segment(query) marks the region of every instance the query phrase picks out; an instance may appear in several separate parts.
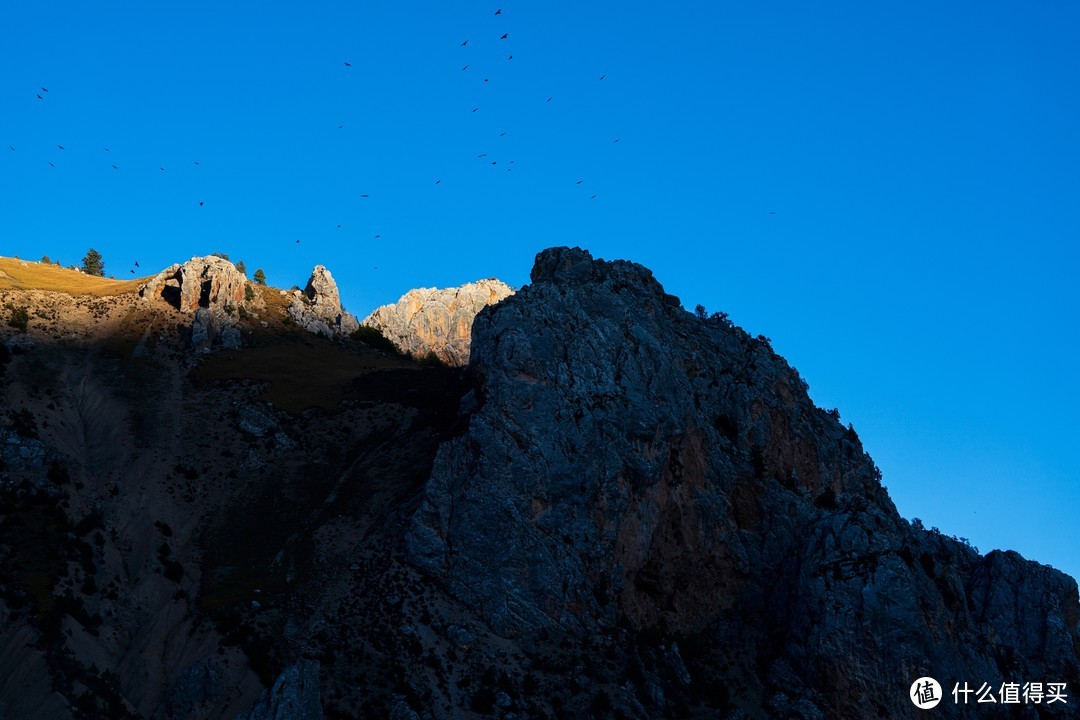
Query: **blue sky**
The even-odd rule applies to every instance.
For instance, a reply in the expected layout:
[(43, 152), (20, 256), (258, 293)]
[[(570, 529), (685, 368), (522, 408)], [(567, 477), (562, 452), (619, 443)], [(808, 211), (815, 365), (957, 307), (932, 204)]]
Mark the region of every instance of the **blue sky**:
[(515, 286), (526, 283), (534, 253), (551, 245), (581, 245), (601, 257), (641, 261), (686, 305), (725, 311), (752, 334), (765, 334), (810, 383), (813, 399), (855, 424), (901, 513), (988, 549), (1007, 548), (1080, 576), (1079, 541), (1070, 521), (1080, 501), (1077, 296), (1080, 172), (1080, 6), (1065, 0), (1024, 2), (527, 3), (494, 2), (23, 3), (5, 9), (0, 47), (0, 254), (76, 263), (92, 245), (117, 277), (216, 251), (264, 269), (275, 286), (302, 285), (314, 263), (326, 264), (340, 283), (345, 305), (359, 316), (417, 286), (445, 286), (494, 275)]

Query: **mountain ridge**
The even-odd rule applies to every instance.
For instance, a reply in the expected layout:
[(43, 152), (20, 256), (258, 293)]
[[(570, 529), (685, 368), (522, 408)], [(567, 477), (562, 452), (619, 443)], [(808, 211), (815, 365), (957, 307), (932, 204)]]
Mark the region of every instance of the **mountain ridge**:
[[(810, 401), (803, 378), (761, 338), (753, 338), (721, 316), (695, 317), (640, 264), (596, 259), (580, 248), (552, 248), (538, 253), (529, 285), (476, 313), (466, 368), (426, 367), (337, 333), (307, 329), (288, 309), (317, 307), (334, 293), (314, 281), (311, 294), (256, 287), (253, 300), (216, 260), (169, 270), (185, 312), (162, 297), (164, 283), (141, 282), (150, 298), (76, 295), (0, 287), (0, 303), (27, 302), (29, 334), (3, 327), (0, 493), (0, 708), (24, 717), (291, 718), (318, 707), (330, 717), (452, 717), (807, 718), (916, 717), (921, 712), (903, 695), (921, 674), (952, 682), (1062, 681), (1078, 688), (1080, 602), (1075, 579), (1006, 551), (980, 555), (956, 540), (914, 527), (898, 516), (855, 432)], [(106, 292), (109, 282), (67, 275), (88, 292)], [(1071, 704), (1039, 707), (1047, 717), (1075, 717)], [(228, 327), (240, 334), (240, 348), (224, 346)], [(963, 708), (942, 704), (939, 714), (960, 718)], [(31, 267), (5, 268), (0, 284)], [(203, 272), (220, 266), (220, 282)]]

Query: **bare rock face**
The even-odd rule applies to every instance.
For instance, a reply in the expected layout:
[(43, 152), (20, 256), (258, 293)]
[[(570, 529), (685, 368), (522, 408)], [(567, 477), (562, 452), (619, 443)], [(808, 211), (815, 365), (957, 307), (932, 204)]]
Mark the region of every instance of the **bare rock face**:
[(462, 366), (468, 363), (473, 320), (479, 311), (512, 295), (513, 291), (508, 285), (496, 279), (486, 279), (447, 289), (424, 288), (411, 290), (399, 299), (397, 303), (380, 307), (362, 321), (362, 325), (378, 329), (402, 351), (420, 358), (432, 353), (448, 365)]
[(140, 289), (140, 295), (146, 299), (161, 298), (182, 312), (192, 314), (201, 307), (216, 311), (227, 306), (237, 307), (244, 302), (246, 277), (228, 260), (215, 256), (193, 257), (183, 264), (175, 264), (159, 273)]
[(1011, 553), (981, 555), (960, 542), (912, 526), (898, 515), (857, 435), (810, 401), (804, 380), (767, 345), (721, 318), (701, 319), (683, 310), (643, 266), (598, 260), (582, 249), (554, 248), (538, 254), (529, 284), (512, 297), (479, 313), (473, 326), (470, 371), (475, 387), (462, 433), (439, 447), (431, 476), (405, 538), (411, 562), (448, 589), (502, 637), (527, 638), (549, 632), (595, 637), (630, 630), (694, 637), (692, 651), (671, 645), (663, 656), (671, 681), (651, 701), (661, 706), (664, 691), (692, 681), (723, 690), (722, 705), (754, 709), (752, 716), (815, 718), (907, 717), (918, 710), (901, 698), (916, 677), (929, 674), (951, 688), (953, 681), (1000, 684), (1044, 677), (1076, 687), (1080, 679), (1080, 601), (1074, 579)]
[(208, 352), (217, 347), (232, 349), (239, 348), (241, 343), (239, 331), (235, 328), (236, 314), (245, 301), (245, 286), (247, 279), (230, 260), (215, 256), (194, 257), (183, 264), (175, 264), (162, 271), (140, 288), (139, 293), (142, 298), (149, 301), (162, 300), (181, 312), (192, 315), (192, 345), (198, 352)]
[(316, 264), (303, 292), (296, 295), (288, 308), (288, 314), (302, 327), (309, 332), (331, 337), (350, 334), (358, 329), (359, 325), (355, 317), (342, 308), (338, 288), (328, 269), (321, 265)]
[(272, 686), (266, 690), (255, 705), (248, 711), (237, 716), (236, 720), (321, 720), (324, 716), (320, 699), (319, 674), (320, 665), (318, 661), (310, 660), (301, 660), (283, 670)]

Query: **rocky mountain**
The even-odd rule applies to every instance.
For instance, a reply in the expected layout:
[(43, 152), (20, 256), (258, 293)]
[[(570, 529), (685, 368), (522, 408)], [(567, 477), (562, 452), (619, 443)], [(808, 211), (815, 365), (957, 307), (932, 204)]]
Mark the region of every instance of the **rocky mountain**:
[[(476, 314), (466, 368), (428, 367), (365, 345), (358, 334), (307, 332), (292, 312), (297, 296), (261, 286), (239, 301), (227, 270), (171, 269), (160, 282), (108, 283), (0, 259), (0, 303), (10, 315), (0, 352), (0, 718), (501, 718), (916, 718), (923, 714), (907, 696), (915, 678), (938, 678), (946, 699), (931, 712), (950, 719), (984, 714), (952, 701), (954, 684), (1065, 683), (1068, 702), (1000, 704), (987, 716), (1025, 718), (1080, 716), (1080, 601), (1074, 579), (1007, 551), (981, 555), (961, 542), (900, 519), (856, 433), (810, 402), (803, 379), (760, 338), (754, 339), (724, 318), (688, 314), (640, 264), (597, 260), (581, 249), (554, 248), (538, 254), (529, 285)], [(193, 313), (221, 306), (218, 328), (236, 327), (240, 349), (194, 343)], [(313, 279), (305, 310), (335, 305), (334, 295)]]
[(422, 359), (431, 353), (447, 364), (457, 367), (466, 365), (469, 359), (471, 331), (473, 320), (479, 311), (512, 295), (514, 290), (497, 279), (486, 279), (447, 289), (425, 288), (410, 290), (394, 304), (379, 307), (363, 320), (361, 324), (378, 330), (403, 352)]

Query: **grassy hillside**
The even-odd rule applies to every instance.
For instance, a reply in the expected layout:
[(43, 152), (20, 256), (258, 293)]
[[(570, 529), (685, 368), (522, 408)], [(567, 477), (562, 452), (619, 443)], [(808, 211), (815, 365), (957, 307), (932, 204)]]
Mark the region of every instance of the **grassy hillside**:
[(38, 290), (63, 292), (75, 295), (86, 295), (100, 297), (120, 295), (137, 291), (141, 283), (145, 282), (146, 277), (123, 281), (88, 275), (81, 272), (49, 264), (6, 257), (0, 257), (0, 290)]

